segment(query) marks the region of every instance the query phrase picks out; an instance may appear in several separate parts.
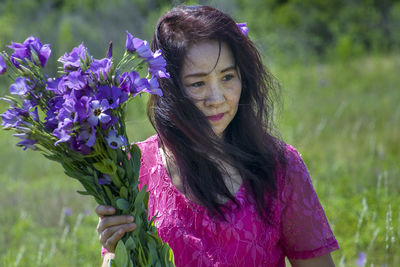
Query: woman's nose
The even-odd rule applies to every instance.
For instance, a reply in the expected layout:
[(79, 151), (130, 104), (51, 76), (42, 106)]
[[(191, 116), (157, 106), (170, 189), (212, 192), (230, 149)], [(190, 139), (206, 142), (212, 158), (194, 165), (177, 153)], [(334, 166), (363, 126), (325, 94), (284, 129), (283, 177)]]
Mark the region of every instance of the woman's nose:
[(222, 104), (225, 100), (224, 93), (223, 95), (223, 90), (222, 86), (217, 83), (214, 83), (210, 85), (206, 99), (206, 103), (205, 104), (210, 106)]

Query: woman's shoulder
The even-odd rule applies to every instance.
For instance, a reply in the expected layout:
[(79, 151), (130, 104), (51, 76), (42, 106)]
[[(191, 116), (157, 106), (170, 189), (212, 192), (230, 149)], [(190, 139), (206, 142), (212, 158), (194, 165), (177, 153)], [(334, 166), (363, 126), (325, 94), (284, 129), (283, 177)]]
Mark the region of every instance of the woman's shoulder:
[(141, 151), (141, 157), (142, 165), (146, 165), (146, 166), (150, 167), (157, 163), (158, 155), (158, 135), (156, 134), (151, 136), (145, 140), (144, 141), (136, 142)]
[(278, 183), (284, 188), (286, 185), (298, 182), (301, 182), (298, 180), (308, 181), (310, 179), (309, 175), (308, 170), (304, 162), (300, 152), (293, 146), (289, 144), (284, 143), (283, 146), (284, 160), (284, 164), (280, 164), (280, 168), (278, 168)]
[(155, 134), (146, 139), (147, 140), (137, 142), (134, 144), (138, 145), (142, 153), (142, 154), (150, 152), (150, 151), (153, 152), (158, 148), (158, 136), (159, 135)]
[(300, 166), (298, 165), (303, 165), (304, 163), (301, 155), (299, 151), (293, 146), (289, 144), (285, 143), (283, 145), (284, 150), (284, 154), (286, 162), (286, 169), (295, 167), (295, 168)]
[(151, 144), (157, 143), (158, 141), (158, 136), (159, 135), (155, 134), (142, 141), (136, 142), (136, 143), (139, 147)]

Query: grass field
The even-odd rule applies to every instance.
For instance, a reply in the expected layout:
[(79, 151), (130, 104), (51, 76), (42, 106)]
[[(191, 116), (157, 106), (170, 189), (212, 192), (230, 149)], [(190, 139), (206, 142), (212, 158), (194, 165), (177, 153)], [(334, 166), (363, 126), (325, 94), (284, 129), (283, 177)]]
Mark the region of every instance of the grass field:
[[(315, 188), (342, 249), (333, 253), (335, 266), (400, 266), (400, 242), (400, 97), (400, 55), (385, 56), (370, 56), (343, 63), (300, 65), (283, 68), (274, 67), (273, 72), (281, 83), (283, 104), (281, 112), (277, 115), (277, 123), (283, 139), (298, 148), (308, 166)], [(0, 205), (2, 213), (0, 217), (0, 266), (100, 266), (100, 247), (96, 231), (97, 218), (94, 213), (95, 201), (79, 195), (74, 191), (82, 189), (78, 183), (64, 175), (61, 167), (33, 151), (23, 151), (15, 146), (17, 141), (8, 131), (0, 131)], [(144, 99), (136, 99), (130, 108), (129, 129), (132, 140), (142, 140), (154, 133), (144, 115)], [(0, 113), (4, 112), (7, 107), (1, 102)], [(366, 260), (364, 265), (360, 253), (365, 253)]]

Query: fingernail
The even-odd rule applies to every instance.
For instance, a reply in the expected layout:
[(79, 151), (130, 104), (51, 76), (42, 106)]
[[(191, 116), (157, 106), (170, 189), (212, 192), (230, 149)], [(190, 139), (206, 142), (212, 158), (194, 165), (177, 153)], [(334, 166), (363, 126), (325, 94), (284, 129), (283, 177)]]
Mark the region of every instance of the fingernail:
[(131, 216), (129, 216), (128, 219), (129, 222), (133, 222), (134, 218)]
[(133, 228), (137, 226), (136, 225), (135, 223), (131, 223), (127, 226), (131, 229)]

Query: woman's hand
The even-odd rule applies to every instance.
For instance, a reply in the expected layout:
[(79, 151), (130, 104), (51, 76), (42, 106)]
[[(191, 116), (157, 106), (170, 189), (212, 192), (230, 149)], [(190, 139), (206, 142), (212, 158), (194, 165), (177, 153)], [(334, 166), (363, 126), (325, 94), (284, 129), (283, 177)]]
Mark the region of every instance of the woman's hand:
[(132, 222), (135, 220), (132, 216), (128, 215), (109, 216), (115, 214), (115, 208), (111, 207), (112, 206), (98, 205), (95, 210), (99, 218), (99, 222), (97, 228), (99, 235), (99, 239), (102, 244), (107, 250), (109, 252), (114, 252), (116, 245), (126, 232), (132, 231), (136, 228), (136, 224)]

